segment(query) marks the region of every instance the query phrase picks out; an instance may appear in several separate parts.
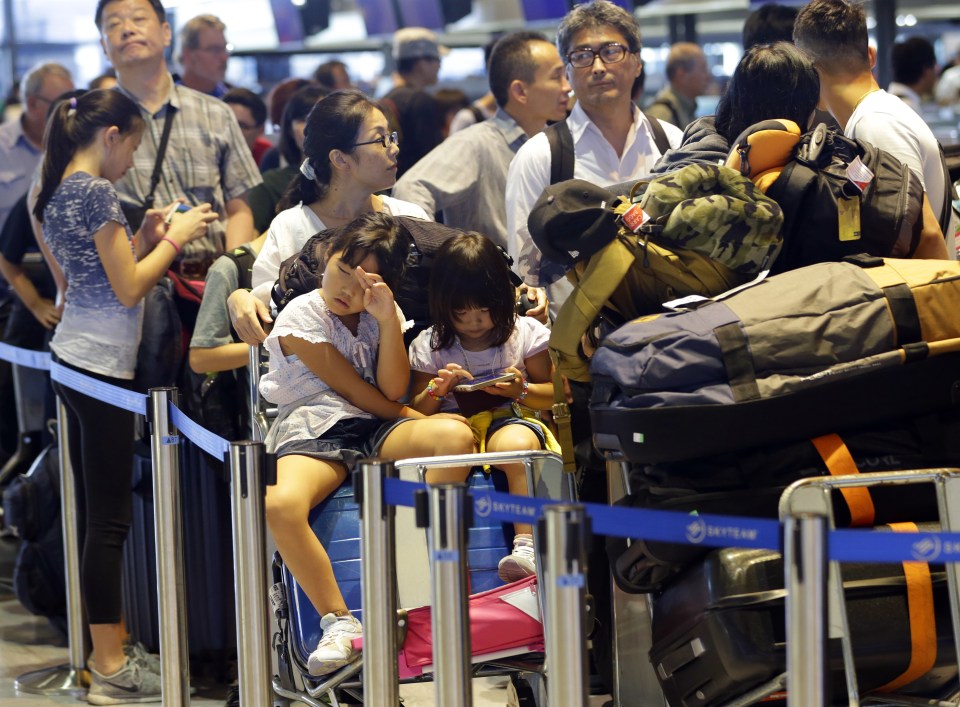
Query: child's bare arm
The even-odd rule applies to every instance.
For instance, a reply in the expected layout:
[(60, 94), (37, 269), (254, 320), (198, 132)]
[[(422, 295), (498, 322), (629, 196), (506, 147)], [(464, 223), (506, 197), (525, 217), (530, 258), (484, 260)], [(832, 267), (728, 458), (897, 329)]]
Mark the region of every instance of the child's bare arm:
[(295, 354), (319, 378), (329, 385), (331, 389), (353, 405), (382, 419), (391, 419), (401, 417), (423, 417), (423, 414), (409, 407), (387, 399), (379, 389), (363, 380), (350, 363), (331, 343), (312, 343), (291, 335), (280, 337), (281, 349), (285, 355)]

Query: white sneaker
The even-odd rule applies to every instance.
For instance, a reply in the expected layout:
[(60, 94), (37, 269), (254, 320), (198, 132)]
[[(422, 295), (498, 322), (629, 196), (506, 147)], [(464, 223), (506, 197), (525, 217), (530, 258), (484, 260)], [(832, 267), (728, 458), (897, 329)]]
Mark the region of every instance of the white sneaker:
[(536, 573), (535, 554), (532, 535), (528, 534), (517, 534), (514, 539), (513, 553), (502, 558), (498, 565), (498, 576), (505, 584), (521, 580)]
[(362, 627), (359, 621), (351, 615), (339, 616), (329, 613), (322, 617), (320, 625), (323, 634), (315, 651), (310, 654), (308, 661), (308, 670), (311, 676), (320, 676), (328, 674), (356, 660), (359, 656), (359, 652), (354, 650), (352, 644), (353, 640), (362, 636)]

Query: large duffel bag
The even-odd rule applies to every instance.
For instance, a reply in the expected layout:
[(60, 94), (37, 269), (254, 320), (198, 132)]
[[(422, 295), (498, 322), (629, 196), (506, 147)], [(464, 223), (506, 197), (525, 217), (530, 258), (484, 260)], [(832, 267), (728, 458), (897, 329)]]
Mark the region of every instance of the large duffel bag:
[[(771, 551), (728, 548), (714, 551), (653, 600), (651, 659), (670, 707), (709, 707), (724, 703), (782, 674), (786, 667), (783, 565), (780, 554)], [(895, 564), (850, 564), (841, 567), (857, 677), (861, 691), (892, 692), (932, 696), (954, 680), (957, 674), (946, 577), (942, 567), (919, 563)], [(839, 637), (828, 640), (828, 660), (834, 704), (846, 704), (842, 655)]]
[[(810, 437), (848, 428), (853, 424), (867, 425), (953, 406), (958, 393), (951, 388), (940, 393), (941, 401), (918, 398), (918, 391), (885, 385), (885, 375), (899, 368), (908, 369), (926, 357), (960, 351), (960, 262), (932, 260), (902, 260), (861, 257), (852, 262), (823, 263), (777, 275), (728, 297), (708, 302), (696, 309), (634, 320), (607, 337), (594, 355), (591, 368), (594, 385), (590, 408), (595, 438), (600, 448), (616, 448), (631, 460), (646, 463), (678, 461)], [(936, 389), (956, 366), (955, 362), (925, 382)], [(859, 397), (847, 399), (830, 392), (842, 387), (856, 391), (862, 385)], [(802, 415), (798, 404), (805, 404), (811, 414)]]

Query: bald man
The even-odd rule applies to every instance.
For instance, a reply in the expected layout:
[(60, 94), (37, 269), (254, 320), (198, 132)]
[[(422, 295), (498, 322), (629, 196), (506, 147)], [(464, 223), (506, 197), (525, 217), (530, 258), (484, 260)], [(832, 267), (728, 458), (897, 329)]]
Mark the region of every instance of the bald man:
[(668, 84), (644, 111), (650, 117), (666, 121), (683, 129), (694, 120), (697, 106), (696, 98), (704, 94), (711, 78), (704, 53), (698, 44), (682, 42), (673, 45), (668, 56), (666, 71)]

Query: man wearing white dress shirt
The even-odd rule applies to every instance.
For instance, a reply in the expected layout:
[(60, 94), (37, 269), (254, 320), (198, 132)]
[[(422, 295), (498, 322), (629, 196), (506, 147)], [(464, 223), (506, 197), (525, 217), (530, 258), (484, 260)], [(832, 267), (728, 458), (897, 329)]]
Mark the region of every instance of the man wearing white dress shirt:
[[(557, 45), (578, 102), (567, 120), (574, 144), (574, 177), (605, 186), (640, 177), (649, 173), (662, 153), (655, 144), (651, 122), (641, 113), (632, 100), (631, 89), (642, 69), (639, 28), (633, 15), (606, 0), (597, 1), (578, 5), (564, 18), (558, 30)], [(528, 285), (541, 286), (540, 255), (529, 234), (526, 217), (551, 178), (551, 154), (547, 136), (542, 133), (533, 137), (520, 149), (509, 169), (506, 191), (508, 249), (522, 278)], [(548, 287), (552, 312), (556, 312), (572, 289), (565, 279)], [(671, 147), (679, 146), (682, 138), (682, 130), (661, 121), (661, 125)]]

